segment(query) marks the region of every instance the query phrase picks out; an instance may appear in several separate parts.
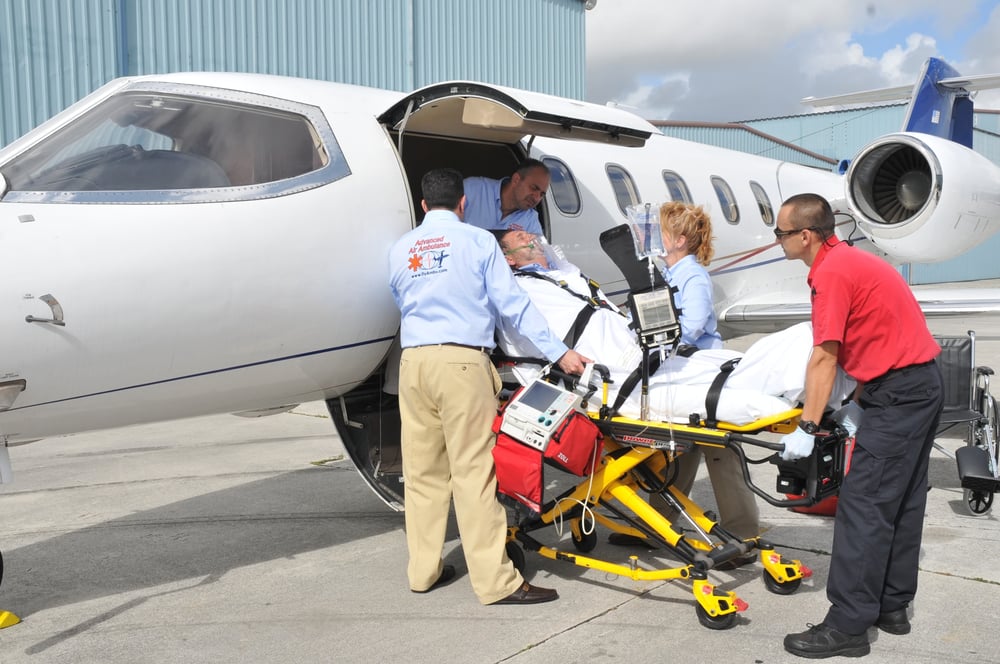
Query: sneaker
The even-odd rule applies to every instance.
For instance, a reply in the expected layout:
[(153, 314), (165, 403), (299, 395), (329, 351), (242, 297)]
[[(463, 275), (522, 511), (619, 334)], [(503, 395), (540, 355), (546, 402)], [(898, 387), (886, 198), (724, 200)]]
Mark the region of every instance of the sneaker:
[(787, 635), (784, 640), (784, 646), (787, 651), (797, 656), (807, 658), (825, 658), (834, 656), (855, 657), (861, 657), (870, 653), (870, 646), (866, 632), (858, 635), (850, 635), (835, 629), (822, 622), (818, 625), (810, 625), (806, 632)]

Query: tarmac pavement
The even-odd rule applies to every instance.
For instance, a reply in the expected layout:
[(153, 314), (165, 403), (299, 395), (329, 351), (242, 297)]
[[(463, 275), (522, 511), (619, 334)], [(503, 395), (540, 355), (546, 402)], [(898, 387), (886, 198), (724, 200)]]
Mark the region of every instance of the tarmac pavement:
[[(0, 662), (160, 663), (165, 662), (437, 662), (486, 663), (663, 662), (768, 664), (801, 661), (783, 651), (782, 637), (823, 619), (827, 606), (825, 591), (833, 520), (760, 504), (766, 535), (787, 558), (799, 558), (815, 572), (794, 595), (779, 596), (765, 590), (759, 564), (709, 575), (722, 590), (733, 590), (750, 605), (731, 630), (713, 631), (700, 626), (688, 582), (639, 582), (527, 553), (527, 579), (560, 592), (559, 602), (530, 606), (481, 606), (472, 592), (454, 526), (446, 546), (446, 561), (457, 566), (457, 580), (426, 595), (408, 591), (403, 514), (391, 511), (369, 490), (346, 456), (322, 403), (311, 403), (281, 414), (255, 420), (223, 415), (61, 437), (11, 449), (15, 482), (0, 486), (0, 546), (4, 559), (0, 609), (16, 613), (23, 622), (0, 631)], [(966, 508), (953, 459), (934, 451), (921, 557), (920, 590), (912, 608), (912, 634), (897, 637), (872, 629), (872, 663), (1000, 662), (997, 608), (1000, 603), (1000, 524), (995, 514), (973, 517)], [(645, 565), (675, 565), (644, 550), (610, 546), (602, 532), (592, 556), (618, 562), (635, 553)], [(978, 363), (1000, 368), (1000, 324), (979, 325)], [(714, 503), (703, 468), (692, 495), (705, 506)], [(767, 464), (752, 469), (760, 487), (774, 487), (774, 467)], [(541, 541), (574, 549), (554, 528), (536, 532)], [(953, 450), (964, 442), (945, 438), (942, 444)], [(939, 331), (966, 330), (961, 321)]]

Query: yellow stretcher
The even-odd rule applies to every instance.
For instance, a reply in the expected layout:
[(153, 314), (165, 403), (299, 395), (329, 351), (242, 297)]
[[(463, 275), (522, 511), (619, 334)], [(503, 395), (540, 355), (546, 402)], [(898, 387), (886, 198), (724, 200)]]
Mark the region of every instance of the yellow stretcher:
[[(730, 591), (719, 590), (709, 579), (709, 573), (721, 564), (758, 551), (767, 590), (782, 595), (794, 593), (812, 572), (798, 560), (785, 559), (770, 543), (759, 537), (744, 540), (723, 529), (712, 513), (705, 511), (670, 483), (669, 464), (696, 445), (733, 448), (743, 462), (744, 479), (750, 489), (770, 504), (781, 506), (812, 505), (837, 491), (843, 476), (845, 431), (819, 436), (812, 457), (792, 462), (779, 461), (776, 454), (756, 461), (746, 458), (740, 443), (776, 450), (783, 446), (753, 437), (762, 432), (788, 433), (796, 427), (801, 409), (792, 409), (743, 426), (721, 423), (709, 428), (703, 420), (684, 425), (608, 416), (606, 382), (602, 410), (587, 413), (603, 433), (603, 450), (591, 476), (542, 506), (541, 512), (529, 514), (508, 529), (507, 553), (519, 570), (525, 570), (525, 549), (545, 557), (638, 580), (690, 580), (698, 621), (709, 629), (728, 629), (736, 624), (737, 614), (747, 608), (747, 603)], [(632, 555), (624, 565), (587, 556), (596, 546), (598, 539), (597, 524), (613, 532), (639, 537), (655, 548), (664, 549), (681, 563), (651, 570)], [(775, 498), (755, 485), (749, 476), (748, 463), (775, 462), (779, 471), (779, 488), (783, 486), (800, 498)], [(530, 534), (552, 524), (569, 522), (575, 553), (543, 544)], [(684, 519), (686, 529), (678, 528), (643, 496), (658, 494)]]

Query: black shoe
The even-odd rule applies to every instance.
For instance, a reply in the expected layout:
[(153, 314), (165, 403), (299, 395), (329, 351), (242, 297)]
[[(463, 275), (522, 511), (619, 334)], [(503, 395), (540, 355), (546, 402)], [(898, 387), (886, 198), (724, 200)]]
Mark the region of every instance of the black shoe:
[(623, 533), (613, 532), (608, 537), (608, 542), (613, 545), (618, 546), (623, 546), (642, 547), (650, 549), (655, 547), (645, 538)]
[(714, 567), (715, 570), (726, 571), (730, 571), (756, 562), (758, 558), (755, 552), (751, 552), (723, 562)]
[(442, 568), (441, 574), (435, 582), (431, 586), (424, 590), (410, 590), (415, 593), (426, 593), (449, 584), (455, 577), (456, 573), (454, 566), (445, 564)]
[(911, 626), (908, 619), (906, 607), (898, 610), (880, 613), (876, 625), (880, 629), (888, 633), (896, 635), (903, 635), (908, 634), (911, 630)]
[(494, 605), (511, 604), (530, 604), (548, 602), (558, 599), (558, 594), (556, 590), (543, 588), (531, 585), (525, 581), (521, 587), (510, 595), (493, 603)]
[(821, 623), (817, 625), (811, 625), (806, 632), (787, 635), (784, 640), (784, 646), (787, 651), (797, 656), (807, 658), (825, 658), (834, 656), (861, 657), (869, 654), (870, 648), (867, 633), (856, 635), (850, 635)]

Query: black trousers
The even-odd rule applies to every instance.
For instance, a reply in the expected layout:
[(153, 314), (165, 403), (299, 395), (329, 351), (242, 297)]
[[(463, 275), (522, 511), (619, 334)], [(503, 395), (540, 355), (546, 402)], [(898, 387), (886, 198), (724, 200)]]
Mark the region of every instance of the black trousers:
[(864, 414), (858, 429), (850, 469), (841, 488), (836, 514), (831, 563), (826, 594), (831, 604), (825, 623), (847, 634), (861, 634), (876, 622), (880, 612), (894, 611), (906, 607), (916, 594), (920, 547), (928, 484), (928, 461), (939, 419), (943, 396), (941, 374), (935, 362), (896, 370), (865, 384), (860, 401)]

